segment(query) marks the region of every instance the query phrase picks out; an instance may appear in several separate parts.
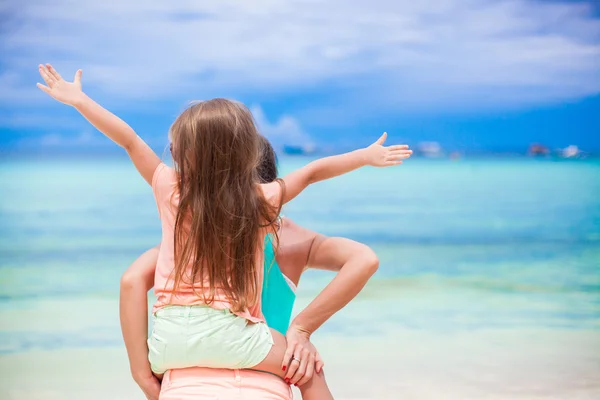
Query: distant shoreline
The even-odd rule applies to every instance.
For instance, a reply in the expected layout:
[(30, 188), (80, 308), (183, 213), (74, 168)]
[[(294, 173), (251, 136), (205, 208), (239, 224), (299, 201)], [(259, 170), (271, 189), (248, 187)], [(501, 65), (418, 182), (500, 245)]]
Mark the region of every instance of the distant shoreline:
[[(517, 160), (558, 161), (568, 161), (572, 162), (577, 161), (595, 160), (600, 159), (600, 151), (585, 153), (582, 156), (570, 158), (566, 158), (555, 155), (531, 156), (523, 152), (509, 151), (467, 151), (463, 152), (451, 152), (447, 154), (436, 156), (430, 156), (418, 154), (414, 154), (410, 160), (417, 159), (431, 161), (450, 161), (459, 162), (465, 160), (493, 160), (498, 159)], [(13, 151), (0, 149), (0, 163), (13, 160), (88, 160), (93, 159), (98, 160), (119, 159), (128, 160), (127, 155), (117, 149), (109, 151), (83, 151), (79, 152), (67, 151)], [(344, 150), (315, 152), (310, 154), (286, 154), (278, 151), (278, 157), (282, 159), (314, 159), (320, 157), (338, 154)], [(169, 158), (165, 156), (165, 161)]]

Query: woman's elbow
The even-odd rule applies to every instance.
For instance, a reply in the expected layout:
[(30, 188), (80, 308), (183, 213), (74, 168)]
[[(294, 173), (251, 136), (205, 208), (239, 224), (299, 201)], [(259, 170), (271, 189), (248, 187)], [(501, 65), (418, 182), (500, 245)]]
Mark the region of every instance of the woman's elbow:
[(120, 282), (120, 291), (130, 291), (138, 287), (143, 288), (147, 291), (151, 289), (151, 285), (149, 287), (146, 277), (134, 271), (125, 271), (122, 276)]
[(135, 284), (135, 282), (139, 279), (136, 275), (136, 274), (129, 272), (131, 271), (125, 271), (121, 277), (120, 284), (120, 288), (122, 291), (125, 290), (130, 290)]
[(362, 253), (362, 258), (361, 256), (363, 266), (365, 273), (368, 273), (369, 277), (373, 275), (378, 270), (379, 266), (379, 259), (375, 252), (371, 249), (366, 246)]

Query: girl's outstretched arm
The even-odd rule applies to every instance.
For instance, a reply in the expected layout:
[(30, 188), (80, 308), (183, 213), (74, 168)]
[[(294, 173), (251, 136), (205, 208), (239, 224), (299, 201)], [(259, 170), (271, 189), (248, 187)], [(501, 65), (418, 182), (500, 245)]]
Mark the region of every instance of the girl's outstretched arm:
[(73, 82), (66, 82), (50, 64), (39, 65), (39, 71), (47, 86), (38, 83), (37, 86), (56, 100), (75, 108), (97, 129), (120, 146), (126, 150), (140, 174), (150, 185), (155, 170), (161, 161), (151, 148), (143, 141), (129, 125), (88, 97), (82, 90), (81, 80), (82, 70), (77, 70)]
[[(400, 164), (412, 154), (412, 150), (409, 150), (407, 145), (403, 145), (383, 146), (387, 136), (385, 132), (377, 141), (368, 147), (340, 155), (327, 157), (316, 160), (293, 172), (284, 177), (285, 189), (281, 203), (284, 204), (290, 201), (303, 191), (308, 186), (314, 183), (341, 175), (367, 165), (379, 167), (386, 167)], [(273, 198), (272, 193), (281, 193), (278, 181), (263, 185), (265, 192), (269, 197)]]

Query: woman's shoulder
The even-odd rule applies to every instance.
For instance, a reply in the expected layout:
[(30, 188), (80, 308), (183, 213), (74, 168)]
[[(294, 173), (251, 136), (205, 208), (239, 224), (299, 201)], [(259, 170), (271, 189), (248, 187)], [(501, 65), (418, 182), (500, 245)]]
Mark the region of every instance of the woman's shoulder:
[(281, 230), (280, 232), (282, 236), (286, 237), (288, 241), (293, 242), (304, 242), (309, 241), (313, 239), (318, 236), (318, 233), (306, 228), (301, 226), (293, 221), (290, 217), (282, 215), (280, 216), (281, 224)]
[(318, 234), (297, 224), (288, 217), (281, 218), (281, 228), (279, 232), (279, 249), (276, 257), (283, 274), (290, 278), (296, 285), (302, 273), (306, 268), (313, 243)]

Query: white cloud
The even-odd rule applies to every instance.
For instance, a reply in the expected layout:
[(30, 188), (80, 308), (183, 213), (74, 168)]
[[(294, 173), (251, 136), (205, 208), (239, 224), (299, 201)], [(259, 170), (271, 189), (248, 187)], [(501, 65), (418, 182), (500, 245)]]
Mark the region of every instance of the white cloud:
[[(309, 134), (303, 130), (298, 120), (290, 115), (282, 115), (273, 122), (269, 121), (262, 108), (258, 105), (254, 105), (251, 110), (261, 133), (269, 140), (276, 149), (280, 149), (285, 145), (297, 145), (312, 146), (314, 142)], [(24, 148), (77, 148), (106, 147), (115, 146), (112, 142), (94, 129), (71, 133), (61, 133), (53, 132), (37, 137), (28, 137), (18, 140), (19, 147)], [(28, 116), (24, 115), (17, 115), (10, 118), (0, 118), (0, 125), (10, 126), (14, 128), (44, 126), (61, 126), (64, 130), (72, 132), (74, 128), (80, 127), (81, 123), (68, 123), (74, 119), (57, 119), (51, 116), (39, 115)], [(158, 147), (163, 146), (166, 137), (144, 137), (151, 146)]]
[(54, 133), (56, 134), (47, 134), (41, 137), (39, 140), (38, 144), (43, 147), (52, 147), (67, 143), (65, 139), (62, 135), (58, 134)]
[(261, 133), (268, 138), (271, 143), (276, 149), (280, 149), (283, 145), (295, 145), (310, 146), (315, 144), (310, 136), (303, 130), (298, 120), (289, 115), (283, 115), (275, 122), (271, 123), (267, 118), (264, 112), (260, 106), (253, 106), (251, 110)]
[(21, 139), (18, 143), (18, 147), (25, 149), (38, 148), (58, 148), (62, 149), (75, 148), (89, 148), (110, 145), (110, 141), (104, 138), (100, 137), (100, 134), (95, 134), (89, 131), (85, 131), (72, 135), (57, 133), (49, 133), (39, 137)]
[(9, 113), (5, 115), (0, 115), (0, 126), (21, 129), (45, 127), (51, 126), (57, 129), (71, 130), (79, 128), (87, 123), (79, 118), (74, 118), (63, 115), (57, 116), (49, 114), (35, 114), (30, 111), (29, 112)]
[[(5, 72), (0, 76), (0, 101), (10, 103), (41, 98), (35, 91), (35, 67), (38, 62), (52, 61), (69, 76), (78, 67), (84, 68), (84, 84), (93, 90), (124, 98), (149, 100), (175, 97), (182, 100), (219, 95), (243, 96), (254, 93), (274, 96), (292, 91), (315, 93), (328, 84), (333, 92), (326, 101), (333, 108), (353, 107), (347, 118), (380, 109), (391, 111), (408, 108), (437, 109), (446, 107), (471, 108), (487, 104), (498, 106), (527, 105), (582, 97), (600, 93), (600, 19), (594, 16), (591, 6), (581, 3), (522, 0), (436, 0), (417, 2), (413, 0), (329, 1), (271, 0), (202, 2), (193, 1), (173, 2), (140, 0), (120, 2), (60, 0), (51, 1), (31, 0), (9, 9), (7, 26), (0, 39)], [(316, 100), (314, 110), (325, 107)]]

